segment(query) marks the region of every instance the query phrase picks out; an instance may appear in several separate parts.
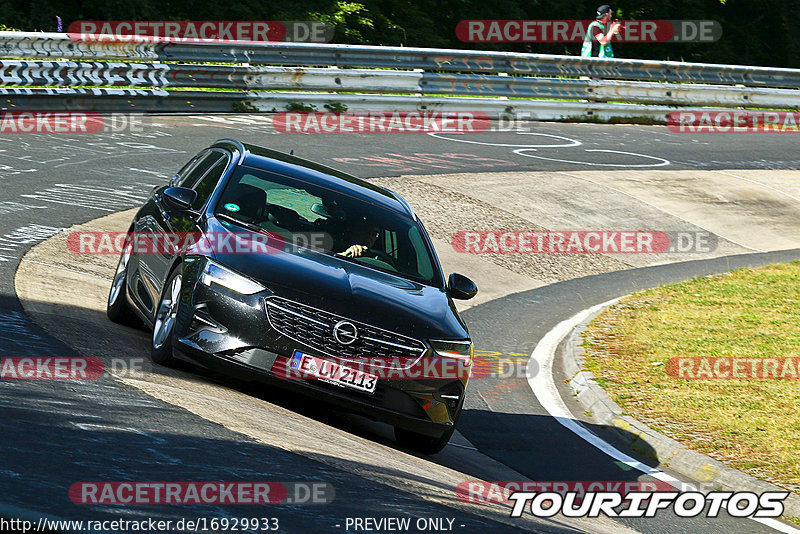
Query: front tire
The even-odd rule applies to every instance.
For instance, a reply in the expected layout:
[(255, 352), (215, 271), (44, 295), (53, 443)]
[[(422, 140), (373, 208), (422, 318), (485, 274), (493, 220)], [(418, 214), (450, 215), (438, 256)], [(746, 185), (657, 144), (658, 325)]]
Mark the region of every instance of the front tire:
[(151, 357), (154, 363), (169, 366), (176, 364), (173, 355), (173, 341), (175, 333), (175, 325), (180, 299), (180, 295), (182, 284), (182, 270), (179, 265), (168, 278), (163, 291), (157, 308), (151, 342)]
[(439, 452), (447, 445), (455, 430), (454, 426), (438, 437), (429, 436), (398, 427), (394, 428), (395, 437), (398, 443), (405, 447), (421, 453), (431, 455)]
[(113, 322), (124, 325), (133, 326), (139, 323), (138, 319), (128, 304), (126, 296), (127, 288), (127, 269), (132, 253), (132, 247), (128, 238), (126, 239), (111, 286), (107, 302), (107, 316)]

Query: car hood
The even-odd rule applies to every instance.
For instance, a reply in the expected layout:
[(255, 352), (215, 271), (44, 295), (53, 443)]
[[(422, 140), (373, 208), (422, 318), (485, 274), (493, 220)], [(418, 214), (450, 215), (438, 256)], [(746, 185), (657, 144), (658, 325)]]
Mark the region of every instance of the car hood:
[[(215, 259), (224, 265), (261, 283), (276, 295), (327, 311), (357, 321), (419, 339), (434, 339), (438, 338), (461, 339), (468, 337), (467, 328), (444, 289), (425, 285), (397, 276), (351, 262), (345, 259), (303, 248), (292, 248), (291, 252), (273, 249), (267, 254), (216, 254)], [(228, 231), (214, 219), (208, 222), (216, 233)]]

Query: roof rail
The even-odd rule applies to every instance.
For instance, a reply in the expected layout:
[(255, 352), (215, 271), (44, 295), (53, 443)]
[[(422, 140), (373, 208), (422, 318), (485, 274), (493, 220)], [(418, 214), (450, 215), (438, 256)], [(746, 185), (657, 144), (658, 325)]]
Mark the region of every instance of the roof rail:
[(223, 145), (227, 144), (232, 145), (239, 151), (240, 155), (237, 164), (241, 164), (244, 160), (245, 156), (248, 151), (245, 145), (240, 141), (236, 139), (228, 138), (224, 138), (216, 141), (212, 144), (212, 147)]

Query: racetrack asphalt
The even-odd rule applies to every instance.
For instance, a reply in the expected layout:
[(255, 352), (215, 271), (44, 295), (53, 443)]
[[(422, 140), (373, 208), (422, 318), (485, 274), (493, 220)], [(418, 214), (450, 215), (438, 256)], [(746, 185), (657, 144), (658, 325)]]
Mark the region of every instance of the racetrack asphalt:
[[(24, 135), (0, 139), (0, 308), (0, 356), (75, 354), (75, 348), (53, 338), (23, 313), (14, 288), (14, 276), (22, 256), (35, 244), (64, 228), (138, 205), (151, 187), (162, 182), (194, 153), (220, 137), (233, 137), (297, 154), (366, 177), (430, 176), (461, 173), (632, 171), (667, 160), (660, 171), (795, 170), (800, 162), (786, 159), (794, 152), (790, 135), (687, 135), (671, 133), (664, 127), (534, 123), (530, 133), (489, 133), (452, 140), (413, 134), (387, 136), (307, 135), (272, 135), (267, 117), (157, 117), (147, 130), (95, 137)], [(343, 531), (335, 526), (346, 517), (387, 517), (393, 515), (455, 517), (464, 531), (483, 528), (513, 531), (513, 521), (448, 506), (417, 493), (375, 481), (381, 477), (403, 479), (404, 472), (366, 477), (359, 475), (371, 466), (334, 467), (335, 463), (268, 444), (144, 393), (109, 377), (86, 383), (0, 381), (4, 429), (2, 472), (4, 503), (64, 517), (179, 516), (185, 511), (161, 508), (78, 507), (68, 502), (64, 486), (79, 480), (223, 479), (326, 480), (336, 487), (335, 505), (315, 507), (285, 505), (258, 513), (278, 515), (289, 532), (313, 530)], [(513, 471), (535, 480), (628, 480), (636, 476), (564, 430), (543, 411), (522, 379), (473, 380), (459, 429), (478, 451)], [(736, 255), (594, 274), (507, 295), (477, 305), (463, 312), (478, 347), (504, 353), (529, 354), (542, 335), (556, 323), (586, 307), (641, 288), (741, 266), (800, 258), (798, 251)], [(687, 520), (665, 513), (653, 519), (620, 520), (618, 525), (606, 523), (571, 525), (529, 521), (519, 525), (523, 529), (550, 531), (730, 532), (771, 530), (751, 521), (727, 518)], [(494, 467), (457, 465), (477, 458), (445, 453), (424, 460), (488, 480)], [(350, 423), (301, 404), (288, 410), (311, 411), (313, 425), (349, 428)], [(398, 454), (387, 439), (365, 431), (386, 456)], [(191, 515), (230, 516), (231, 509), (192, 509)], [(582, 145), (531, 149), (532, 145), (564, 144), (577, 138)], [(791, 196), (796, 181), (772, 184)], [(498, 144), (526, 146), (529, 152), (515, 155), (516, 148)], [(95, 327), (94, 335), (107, 336), (110, 329)]]

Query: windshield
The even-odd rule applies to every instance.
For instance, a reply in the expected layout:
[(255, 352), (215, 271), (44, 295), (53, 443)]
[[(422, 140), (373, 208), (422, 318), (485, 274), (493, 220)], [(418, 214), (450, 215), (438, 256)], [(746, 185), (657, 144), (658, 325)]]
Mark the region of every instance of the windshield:
[(282, 237), (286, 242), (337, 256), (346, 261), (354, 262), (430, 285), (441, 286), (441, 280), (431, 252), (418, 224), (410, 218), (342, 193), (297, 179), (267, 171), (240, 167), (228, 182), (216, 207), (215, 214), (224, 215), (220, 220), (234, 219), (242, 222), (244, 226), (255, 226)]

